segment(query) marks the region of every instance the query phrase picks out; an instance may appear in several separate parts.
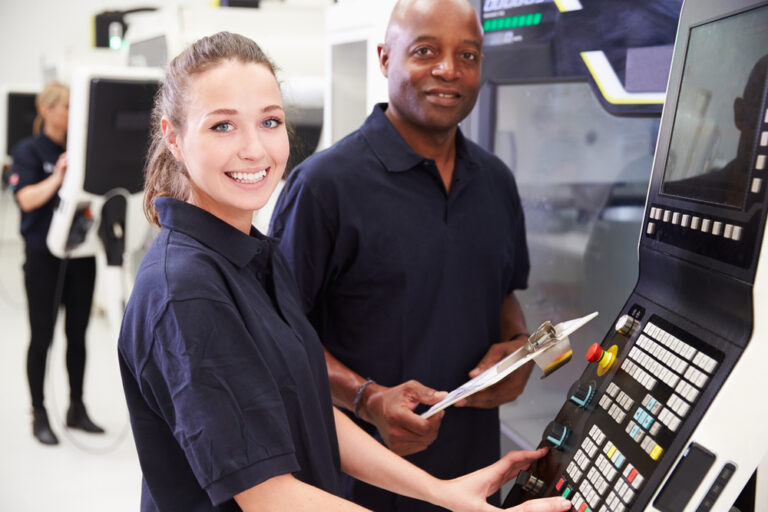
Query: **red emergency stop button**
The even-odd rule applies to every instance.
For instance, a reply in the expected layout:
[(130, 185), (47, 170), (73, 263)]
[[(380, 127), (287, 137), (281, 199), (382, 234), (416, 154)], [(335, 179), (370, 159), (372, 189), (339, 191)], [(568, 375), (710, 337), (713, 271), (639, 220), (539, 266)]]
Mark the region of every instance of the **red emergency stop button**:
[(598, 363), (597, 373), (600, 377), (609, 370), (615, 361), (618, 351), (618, 347), (615, 345), (611, 346), (608, 350), (603, 350), (599, 343), (595, 343), (587, 350), (586, 359), (589, 362), (593, 362)]
[(602, 348), (599, 343), (594, 343), (588, 350), (586, 356), (586, 360), (589, 362), (599, 362), (605, 352)]

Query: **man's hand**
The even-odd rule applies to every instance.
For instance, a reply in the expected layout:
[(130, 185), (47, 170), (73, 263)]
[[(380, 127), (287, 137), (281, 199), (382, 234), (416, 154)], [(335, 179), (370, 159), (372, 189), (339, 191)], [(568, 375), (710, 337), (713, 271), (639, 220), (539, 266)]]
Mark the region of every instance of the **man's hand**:
[[(531, 361), (496, 384), (474, 394), (454, 405), (464, 407), (493, 408), (516, 399), (523, 391), (535, 364)], [(469, 371), (469, 377), (473, 378), (497, 363), (523, 346), (526, 340), (523, 336), (515, 340), (494, 344), (473, 370)]]
[(390, 388), (376, 384), (369, 385), (365, 390), (358, 414), (365, 420), (375, 425), (386, 445), (394, 452), (400, 455), (408, 455), (424, 450), (436, 439), (443, 415), (442, 411), (426, 420), (412, 412), (419, 403), (432, 405), (443, 399), (447, 393), (428, 388), (413, 379), (397, 386)]

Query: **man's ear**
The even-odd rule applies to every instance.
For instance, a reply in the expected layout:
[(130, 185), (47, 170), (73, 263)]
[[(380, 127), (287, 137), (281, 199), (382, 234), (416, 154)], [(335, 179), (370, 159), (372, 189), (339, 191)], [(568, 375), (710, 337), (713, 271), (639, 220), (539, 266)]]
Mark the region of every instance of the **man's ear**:
[(177, 161), (183, 164), (183, 154), (180, 147), (180, 136), (177, 130), (170, 121), (170, 120), (165, 117), (161, 118), (161, 128), (166, 145)]
[(381, 71), (384, 77), (388, 78), (389, 48), (383, 43), (379, 43), (377, 46), (377, 50), (379, 61)]

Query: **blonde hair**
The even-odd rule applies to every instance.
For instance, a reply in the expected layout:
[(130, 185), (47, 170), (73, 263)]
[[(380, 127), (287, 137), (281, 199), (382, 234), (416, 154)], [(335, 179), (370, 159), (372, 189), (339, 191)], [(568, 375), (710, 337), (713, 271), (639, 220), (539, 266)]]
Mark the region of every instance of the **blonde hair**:
[(59, 102), (64, 100), (69, 93), (69, 87), (57, 81), (52, 81), (47, 83), (43, 88), (36, 96), (35, 102), (37, 114), (33, 122), (33, 134), (38, 135), (41, 131), (44, 120), (41, 114), (41, 107), (45, 107), (52, 108)]
[(226, 60), (235, 60), (242, 63), (252, 63), (265, 65), (276, 77), (276, 67), (268, 57), (254, 41), (242, 35), (226, 32), (219, 33), (199, 39), (172, 60), (166, 70), (165, 76), (156, 95), (152, 116), (151, 139), (145, 171), (145, 177), (143, 205), (145, 215), (151, 224), (159, 226), (159, 218), (153, 202), (157, 197), (166, 196), (186, 201), (189, 194), (189, 178), (184, 165), (176, 160), (166, 145), (161, 128), (161, 121), (164, 116), (180, 132), (184, 131), (186, 116), (185, 106), (187, 101), (190, 78), (213, 67)]

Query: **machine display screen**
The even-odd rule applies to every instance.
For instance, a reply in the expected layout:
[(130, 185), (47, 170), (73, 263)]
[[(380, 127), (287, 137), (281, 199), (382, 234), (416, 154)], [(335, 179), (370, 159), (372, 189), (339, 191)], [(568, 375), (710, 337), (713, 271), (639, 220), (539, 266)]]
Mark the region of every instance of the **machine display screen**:
[(515, 44), (526, 44), (540, 42), (550, 37), (554, 23), (557, 18), (558, 12), (553, 0), (484, 0), (482, 7), (482, 22), (485, 35), (484, 46), (495, 46)]
[(6, 151), (10, 156), (15, 146), (20, 140), (33, 135), (33, 126), (34, 120), (37, 114), (35, 103), (36, 94), (32, 93), (9, 92), (7, 98), (7, 130)]
[(85, 174), (83, 189), (89, 193), (103, 195), (114, 189), (123, 188), (133, 194), (143, 189), (143, 175), (144, 161), (149, 142), (151, 112), (158, 85), (155, 81), (137, 82), (100, 78), (91, 80), (90, 89)]
[(763, 119), (761, 110), (766, 89), (766, 77), (768, 73), (768, 7), (763, 7), (746, 13), (742, 13), (691, 28), (678, 102), (661, 190), (663, 194), (739, 208), (743, 208), (751, 171), (752, 150), (759, 126)]

